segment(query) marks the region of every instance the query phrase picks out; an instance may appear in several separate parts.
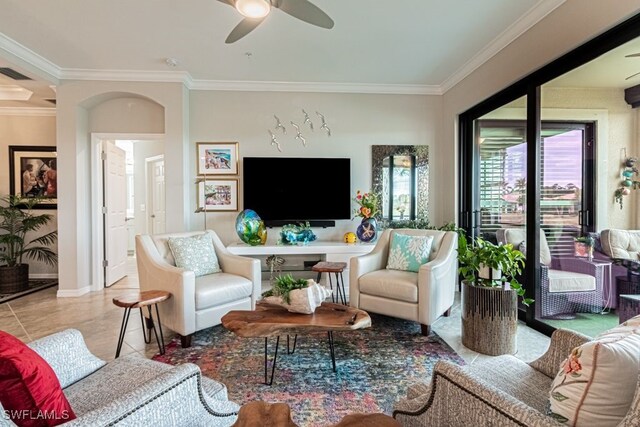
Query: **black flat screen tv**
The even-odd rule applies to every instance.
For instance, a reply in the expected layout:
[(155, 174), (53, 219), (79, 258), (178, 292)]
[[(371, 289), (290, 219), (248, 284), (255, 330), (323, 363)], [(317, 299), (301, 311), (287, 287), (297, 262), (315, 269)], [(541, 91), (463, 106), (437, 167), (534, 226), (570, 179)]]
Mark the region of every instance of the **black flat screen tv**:
[(257, 212), (269, 227), (302, 221), (311, 221), (311, 225), (328, 226), (335, 225), (334, 220), (351, 219), (351, 211), (350, 158), (297, 158), (275, 157), (243, 157), (244, 209), (251, 209)]

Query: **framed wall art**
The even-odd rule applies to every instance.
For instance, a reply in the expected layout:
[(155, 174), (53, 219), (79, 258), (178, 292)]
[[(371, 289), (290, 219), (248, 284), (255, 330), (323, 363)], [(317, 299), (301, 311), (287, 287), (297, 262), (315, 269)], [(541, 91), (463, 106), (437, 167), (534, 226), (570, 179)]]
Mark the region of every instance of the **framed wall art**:
[(238, 180), (234, 179), (221, 179), (213, 180), (202, 180), (198, 182), (198, 211), (238, 211)]
[(57, 155), (55, 146), (9, 146), (10, 195), (21, 195), (26, 198), (41, 198), (41, 202), (33, 207), (40, 209), (57, 209)]
[(217, 143), (199, 142), (197, 145), (197, 175), (238, 175), (238, 142), (233, 142)]

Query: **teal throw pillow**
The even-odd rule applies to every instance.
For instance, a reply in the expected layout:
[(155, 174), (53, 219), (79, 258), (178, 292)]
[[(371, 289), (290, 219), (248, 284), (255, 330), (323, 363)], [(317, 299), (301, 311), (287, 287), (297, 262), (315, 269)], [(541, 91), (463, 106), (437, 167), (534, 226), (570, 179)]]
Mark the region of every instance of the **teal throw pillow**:
[(422, 264), (428, 262), (433, 240), (433, 236), (410, 236), (397, 233), (393, 235), (389, 252), (387, 269), (399, 270), (417, 272)]
[(221, 271), (211, 237), (206, 234), (187, 237), (173, 237), (168, 239), (168, 243), (175, 260), (176, 266), (186, 270), (194, 271), (196, 277), (216, 273)]

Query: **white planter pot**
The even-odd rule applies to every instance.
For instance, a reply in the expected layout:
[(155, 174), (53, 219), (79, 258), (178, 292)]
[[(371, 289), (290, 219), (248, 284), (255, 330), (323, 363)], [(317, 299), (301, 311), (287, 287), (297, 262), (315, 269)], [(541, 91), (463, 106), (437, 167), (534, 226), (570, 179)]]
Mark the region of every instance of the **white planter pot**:
[(491, 269), (492, 271), (492, 275), (490, 275), (490, 268), (484, 265), (485, 264), (480, 264), (480, 268), (478, 274), (479, 277), (485, 279), (490, 280), (488, 279), (496, 280), (500, 279), (502, 277), (502, 273), (500, 269)]

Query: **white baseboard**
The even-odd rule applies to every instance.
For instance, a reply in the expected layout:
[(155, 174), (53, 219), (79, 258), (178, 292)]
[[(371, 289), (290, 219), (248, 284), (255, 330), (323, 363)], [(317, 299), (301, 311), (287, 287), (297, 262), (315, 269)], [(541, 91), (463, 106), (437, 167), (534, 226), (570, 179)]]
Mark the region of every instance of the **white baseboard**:
[(81, 296), (90, 292), (91, 288), (90, 286), (84, 286), (84, 287), (77, 289), (59, 289), (57, 292), (57, 297), (60, 298), (73, 297), (77, 297)]
[(39, 274), (29, 274), (29, 278), (32, 279), (56, 279), (58, 278), (58, 274), (56, 273), (43, 273)]

